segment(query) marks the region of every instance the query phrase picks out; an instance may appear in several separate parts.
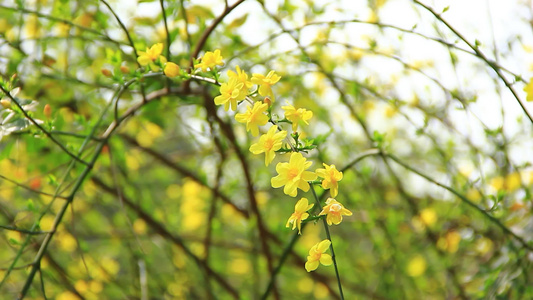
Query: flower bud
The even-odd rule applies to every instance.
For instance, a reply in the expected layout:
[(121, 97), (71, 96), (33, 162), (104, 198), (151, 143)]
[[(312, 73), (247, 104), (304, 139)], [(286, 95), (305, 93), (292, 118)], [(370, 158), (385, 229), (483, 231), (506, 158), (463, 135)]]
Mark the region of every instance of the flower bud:
[(164, 74), (169, 77), (175, 77), (179, 75), (180, 67), (176, 64), (172, 62), (167, 62), (165, 65), (164, 70)]
[(11, 103), (10, 101), (6, 99), (2, 99), (1, 101), (0, 99), (0, 103), (5, 109), (9, 109), (11, 107)]
[(130, 69), (126, 66), (122, 66), (121, 65), (120, 70), (123, 74), (128, 74), (130, 73)]
[(48, 104), (46, 104), (43, 110), (43, 112), (46, 117), (46, 118), (50, 119), (51, 118), (52, 110), (51, 106)]
[(112, 75), (111, 71), (108, 69), (102, 68), (104, 69), (101, 69), (102, 74), (107, 77), (111, 77)]
[(263, 101), (263, 103), (269, 104), (267, 105), (270, 106), (272, 105), (272, 102), (270, 98), (269, 97), (265, 97)]

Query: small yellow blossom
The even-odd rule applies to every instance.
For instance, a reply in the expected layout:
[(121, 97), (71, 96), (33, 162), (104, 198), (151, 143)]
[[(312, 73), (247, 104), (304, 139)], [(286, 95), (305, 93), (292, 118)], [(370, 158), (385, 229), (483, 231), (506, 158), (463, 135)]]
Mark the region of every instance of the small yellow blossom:
[(293, 105), (288, 105), (281, 108), (285, 110), (285, 118), (292, 122), (292, 127), (293, 131), (297, 131), (298, 127), (301, 121), (307, 125), (309, 125), (309, 124), (308, 120), (312, 118), (313, 114), (312, 111), (309, 111), (303, 108), (296, 109)]
[(41, 37), (42, 33), (42, 28), (41, 24), (37, 15), (33, 14), (31, 14), (27, 19), (25, 23), (25, 30), (28, 37), (28, 38), (33, 39)]
[(252, 82), (248, 80), (248, 76), (245, 72), (241, 70), (239, 66), (237, 64), (236, 69), (237, 72), (231, 71), (233, 70), (228, 70), (227, 74), (229, 78), (235, 77), (236, 78), (241, 82), (244, 84), (244, 88), (249, 89), (253, 86), (253, 83)]
[(408, 275), (412, 277), (416, 277), (420, 276), (426, 271), (427, 265), (426, 261), (424, 257), (420, 255), (415, 255), (409, 262), (407, 266), (407, 271)]
[(454, 253), (458, 251), (460, 240), (461, 242), (461, 236), (457, 231), (453, 230), (448, 232), (447, 232), (445, 236), (441, 237), (437, 242), (437, 247), (442, 250), (450, 253)]
[(294, 212), (288, 220), (286, 225), (287, 229), (292, 223), (292, 230), (294, 230), (297, 226), (298, 228), (298, 234), (301, 234), (301, 222), (306, 219), (307, 219), (309, 215), (307, 212), (309, 210), (315, 205), (313, 204), (308, 204), (308, 199), (306, 198), (302, 198), (296, 203), (295, 207), (295, 211)]
[(436, 213), (434, 209), (432, 208), (425, 208), (420, 211), (420, 220), (427, 226), (431, 226), (435, 224), (438, 218)]
[(323, 266), (328, 266), (332, 264), (332, 259), (331, 255), (324, 253), (331, 245), (331, 240), (326, 239), (316, 244), (310, 249), (306, 264), (305, 265), (305, 269), (309, 272), (316, 270), (319, 265), (319, 261)]
[(304, 171), (312, 165), (312, 162), (306, 160), (301, 153), (293, 152), (291, 155), (288, 163), (278, 163), (276, 166), (276, 170), (279, 175), (271, 179), (271, 183), (272, 187), (277, 188), (284, 186), (284, 193), (295, 198), (298, 188), (306, 192), (308, 191), (310, 187), (308, 181), (316, 180), (317, 176), (314, 172)]
[(282, 145), (282, 140), (287, 136), (287, 132), (283, 130), (279, 132), (277, 132), (278, 127), (275, 125), (270, 128), (266, 134), (262, 135), (257, 143), (251, 145), (249, 149), (253, 154), (265, 153), (265, 165), (267, 166), (271, 163), (275, 156), (275, 151), (280, 149)]
[(251, 132), (252, 136), (257, 136), (259, 132), (258, 126), (262, 126), (266, 125), (268, 121), (268, 117), (265, 113), (268, 108), (267, 104), (260, 102), (256, 102), (252, 109), (249, 105), (246, 112), (237, 114), (235, 116), (236, 121), (246, 124), (246, 130)]
[(4, 109), (8, 109), (11, 108), (11, 101), (6, 99), (2, 99), (1, 101), (0, 99), (0, 103)]
[(175, 77), (179, 75), (180, 67), (176, 64), (172, 62), (167, 62), (165, 65), (164, 70), (164, 74), (169, 77)]
[(509, 174), (505, 177), (504, 183), (504, 187), (507, 191), (511, 192), (516, 190), (520, 188), (522, 183), (521, 182), (521, 178), (520, 173), (516, 172)]
[(218, 66), (222, 66), (224, 65), (223, 58), (220, 53), (220, 49), (217, 49), (213, 52), (209, 52), (211, 51), (206, 52), (202, 58), (200, 63), (194, 65), (195, 68), (201, 68), (205, 73), (208, 69), (213, 70), (218, 64)]
[(523, 90), (526, 92), (526, 100), (529, 101), (533, 101), (533, 77), (532, 77)]
[(344, 174), (336, 169), (335, 165), (328, 165), (324, 163), (323, 165), (326, 169), (316, 169), (316, 173), (319, 177), (323, 178), (322, 185), (323, 189), (330, 189), (330, 193), (332, 197), (336, 197), (338, 194), (338, 182), (342, 180)]
[(221, 95), (214, 98), (215, 104), (219, 105), (224, 104), (224, 109), (227, 111), (231, 105), (231, 110), (236, 110), (237, 106), (237, 101), (244, 100), (247, 94), (246, 90), (242, 88), (244, 84), (239, 82), (236, 78), (230, 78), (229, 82), (221, 84), (220, 91)]
[(275, 101), (275, 97), (272, 90), (272, 85), (278, 82), (281, 78), (282, 77), (274, 73), (276, 72), (272, 70), (266, 75), (268, 76), (265, 76), (261, 74), (254, 73), (251, 79), (251, 82), (260, 86), (259, 89), (259, 94), (262, 96), (269, 96), (273, 102)]
[(138, 51), (139, 56), (137, 60), (141, 66), (151, 65), (152, 64), (158, 59), (166, 61), (166, 59), (162, 56), (161, 55), (163, 49), (163, 45), (162, 43), (158, 43), (149, 48), (146, 48), (146, 51)]
[(324, 206), (322, 210), (319, 214), (320, 215), (327, 215), (326, 220), (329, 226), (330, 225), (334, 224), (336, 225), (340, 224), (343, 218), (342, 215), (351, 216), (352, 212), (348, 210), (339, 202), (332, 198), (328, 198), (326, 202), (326, 206)]

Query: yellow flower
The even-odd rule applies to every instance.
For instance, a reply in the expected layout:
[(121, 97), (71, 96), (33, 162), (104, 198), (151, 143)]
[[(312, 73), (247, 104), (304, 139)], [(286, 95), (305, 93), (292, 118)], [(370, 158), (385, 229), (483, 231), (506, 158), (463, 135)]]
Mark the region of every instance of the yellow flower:
[(281, 108), (285, 110), (285, 118), (292, 122), (292, 127), (293, 131), (297, 131), (299, 123), (302, 122), (306, 124), (306, 125), (310, 125), (309, 124), (308, 120), (312, 118), (313, 114), (312, 111), (309, 111), (303, 108), (296, 109), (293, 105), (288, 105)]
[(306, 198), (302, 198), (296, 203), (295, 207), (295, 211), (294, 212), (288, 220), (286, 224), (287, 229), (292, 223), (292, 230), (294, 230), (297, 226), (298, 228), (298, 234), (301, 234), (301, 221), (307, 219), (309, 215), (307, 212), (309, 210), (315, 205), (313, 204), (308, 204), (308, 199)]
[(340, 224), (343, 218), (342, 215), (351, 216), (352, 212), (348, 210), (339, 202), (332, 198), (328, 198), (326, 202), (326, 207), (325, 205), (319, 215), (327, 215), (326, 220), (328, 224), (328, 225), (332, 225), (332, 223), (336, 225)]
[(278, 127), (275, 125), (269, 129), (267, 133), (261, 136), (258, 142), (250, 146), (249, 150), (254, 154), (259, 154), (265, 152), (265, 165), (267, 166), (271, 163), (275, 156), (275, 151), (280, 149), (282, 145), (282, 140), (287, 136), (287, 132), (283, 130), (279, 132), (277, 132)]
[(228, 70), (227, 74), (229, 78), (235, 77), (236, 78), (241, 82), (243, 83), (245, 88), (248, 89), (250, 89), (253, 85), (253, 83), (252, 82), (248, 80), (248, 76), (245, 72), (241, 70), (239, 66), (237, 64), (236, 69), (236, 74), (234, 71), (230, 70)]
[(180, 67), (176, 64), (172, 62), (167, 62), (165, 65), (164, 70), (164, 74), (169, 77), (175, 77), (179, 75)]
[(273, 94), (271, 87), (274, 84), (278, 82), (281, 78), (279, 75), (275, 74), (275, 71), (271, 70), (267, 75), (266, 78), (264, 75), (260, 74), (254, 73), (251, 79), (251, 82), (260, 86), (259, 89), (259, 94), (262, 96), (269, 96), (273, 102), (275, 101), (275, 97)]
[(533, 77), (532, 77), (529, 82), (524, 88), (523, 90), (526, 92), (526, 100), (529, 101), (533, 101)]
[(237, 78), (230, 78), (229, 82), (221, 84), (220, 91), (221, 95), (214, 98), (215, 104), (219, 105), (224, 104), (224, 108), (227, 112), (231, 104), (231, 110), (236, 110), (237, 106), (237, 101), (244, 100), (247, 94), (245, 89), (243, 89), (243, 83), (238, 82)]
[(249, 105), (246, 112), (241, 114), (241, 113), (235, 115), (235, 119), (241, 123), (246, 123), (246, 130), (251, 132), (252, 136), (257, 136), (259, 132), (258, 126), (262, 126), (266, 125), (268, 121), (268, 116), (264, 113), (268, 109), (268, 105), (261, 102), (256, 102), (252, 109)]
[(323, 189), (330, 189), (330, 193), (332, 197), (336, 197), (338, 194), (338, 181), (341, 181), (343, 177), (343, 173), (336, 169), (335, 165), (328, 165), (324, 163), (323, 165), (326, 169), (316, 169), (316, 173), (319, 177), (323, 178), (322, 185)]
[(304, 171), (312, 165), (312, 162), (306, 160), (301, 153), (293, 152), (291, 155), (288, 163), (278, 163), (276, 166), (276, 170), (279, 175), (271, 179), (271, 183), (272, 187), (277, 188), (284, 186), (284, 193), (295, 198), (298, 188), (306, 192), (308, 191), (310, 186), (307, 181), (316, 180), (317, 176), (314, 172)]
[(146, 48), (146, 51), (138, 51), (139, 56), (137, 60), (141, 66), (145, 66), (154, 63), (157, 59), (162, 58), (165, 60), (161, 55), (163, 49), (163, 45), (162, 43), (158, 43), (149, 48)]
[(319, 261), (323, 266), (328, 266), (332, 264), (332, 259), (331, 255), (324, 253), (329, 248), (331, 244), (330, 240), (326, 239), (316, 244), (310, 249), (306, 264), (305, 263), (305, 268), (308, 272), (316, 270), (319, 265)]
[(217, 49), (213, 52), (209, 52), (211, 51), (206, 52), (202, 58), (200, 63), (194, 65), (195, 68), (201, 68), (206, 73), (207, 69), (214, 70), (214, 69), (218, 64), (218, 66), (222, 66), (224, 65), (223, 58), (220, 54), (220, 51), (221, 50)]

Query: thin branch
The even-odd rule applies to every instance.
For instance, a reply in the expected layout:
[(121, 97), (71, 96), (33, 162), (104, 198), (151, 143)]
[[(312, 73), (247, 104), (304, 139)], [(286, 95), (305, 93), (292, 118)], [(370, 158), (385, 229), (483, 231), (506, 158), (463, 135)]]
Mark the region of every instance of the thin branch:
[(211, 33), (213, 32), (218, 25), (230, 12), (241, 4), (247, 0), (239, 0), (232, 5), (225, 8), (225, 10), (215, 19), (213, 21), (209, 27), (205, 30), (197, 43), (194, 51), (190, 59), (190, 66), (192, 69), (193, 65), (193, 61), (195, 57), (196, 59), (202, 49)]
[(402, 161), (395, 156), (391, 154), (387, 153), (383, 153), (383, 155), (390, 158), (398, 164), (410, 171), (420, 176), (434, 184), (447, 190), (459, 198), (468, 205), (472, 207), (483, 215), (492, 222), (502, 229), (506, 234), (511, 235), (515, 239), (523, 246), (529, 250), (533, 252), (533, 246), (529, 245), (524, 239), (516, 234), (503, 224), (500, 220), (493, 216), (483, 209), (475, 204), (463, 195), (454, 189), (437, 181), (425, 174), (415, 169)]
[(14, 103), (27, 119), (33, 124), (49, 138), (58, 146), (60, 147), (62, 151), (78, 162), (82, 163), (82, 164), (87, 166), (89, 164), (88, 163), (84, 161), (79, 157), (70, 152), (67, 148), (52, 136), (50, 132), (49, 132), (45, 129), (28, 114), (14, 97), (4, 88), (2, 84), (0, 84), (0, 90), (10, 99), (12, 103)]
[[(151, 227), (156, 232), (163, 237), (171, 241), (182, 249), (188, 257), (195, 261), (194, 262), (211, 276), (227, 291), (236, 299), (240, 298), (238, 292), (228, 283), (224, 277), (212, 269), (202, 260), (193, 253), (185, 244), (182, 238), (172, 233), (161, 224), (144, 211), (141, 207), (125, 196), (123, 194), (122, 198), (123, 202)], [(92, 176), (91, 181), (108, 194), (115, 195), (118, 188), (107, 185), (97, 177)]]
[(505, 77), (501, 71), (500, 67), (493, 61), (487, 58), (483, 52), (479, 48), (479, 47), (472, 44), (457, 30), (452, 26), (438, 13), (428, 6), (422, 3), (417, 0), (412, 0), (417, 4), (421, 6), (428, 11), (433, 15), (442, 23), (447, 27), (459, 38), (471, 48), (476, 54), (476, 56), (483, 60), (490, 68), (494, 70), (500, 79), (501, 79), (517, 101), (524, 112), (533, 125), (533, 118), (526, 108), (522, 101), (516, 92), (513, 86)]
[[(332, 257), (334, 267), (338, 285), (340, 296), (342, 300), (344, 299), (344, 297), (340, 275), (338, 269), (336, 258), (334, 251), (333, 242), (330, 233), (329, 229), (329, 225), (327, 223), (326, 218), (322, 218), (323, 224), (326, 234), (327, 238), (330, 242), (330, 248), (332, 253), (331, 257)], [(321, 207), (321, 204), (315, 190), (313, 185), (311, 185), (311, 190), (314, 197), (316, 201), (317, 207)]]
[(47, 231), (37, 231), (21, 229), (16, 227), (7, 226), (3, 225), (0, 225), (0, 228), (7, 230), (14, 231), (26, 234), (33, 235), (37, 235), (50, 233)]
[(27, 190), (33, 193), (39, 194), (45, 196), (58, 198), (62, 199), (66, 199), (66, 197), (65, 196), (55, 195), (48, 193), (36, 190), (29, 187), (25, 185), (11, 179), (2, 175), (0, 175), (0, 179), (2, 179), (11, 183), (17, 186)]
[(91, 28), (85, 27), (67, 20), (52, 16), (44, 14), (40, 12), (31, 10), (21, 7), (16, 8), (3, 5), (0, 5), (0, 9), (11, 10), (9, 11), (20, 12), (26, 14), (33, 14), (39, 17), (51, 20), (51, 21), (60, 22), (79, 29), (88, 32), (101, 36), (106, 40), (112, 42), (116, 44), (121, 44), (120, 42), (113, 40), (113, 39), (97, 30)]

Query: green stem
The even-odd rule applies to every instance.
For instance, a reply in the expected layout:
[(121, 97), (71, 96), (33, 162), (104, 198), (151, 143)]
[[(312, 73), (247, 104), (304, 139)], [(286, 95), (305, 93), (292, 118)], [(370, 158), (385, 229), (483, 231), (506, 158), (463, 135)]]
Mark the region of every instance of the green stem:
[(262, 300), (268, 299), (267, 298), (270, 292), (274, 285), (275, 279), (275, 278), (280, 271), (284, 263), (291, 251), (299, 236), (298, 232), (295, 232), (292, 238), (289, 242), (289, 243), (285, 248), (282, 254), (278, 264), (271, 274), (270, 280), (266, 290), (265, 291), (261, 297)]
[[(332, 259), (338, 284), (339, 291), (341, 299), (344, 300), (344, 296), (340, 277), (337, 265), (336, 258), (334, 251), (333, 244), (326, 219), (327, 218), (322, 218), (323, 223), (326, 233), (327, 239), (331, 242), (330, 247), (332, 255)], [(314, 189), (314, 186), (311, 186), (311, 190), (318, 206), (319, 207), (321, 207), (321, 205), (318, 197)]]
[(396, 156), (386, 153), (381, 154), (391, 159), (401, 166), (414, 173), (420, 176), (434, 184), (447, 190), (459, 198), (464, 202), (478, 211), (503, 230), (506, 234), (510, 235), (526, 248), (531, 251), (533, 251), (533, 246), (529, 245), (524, 239), (516, 234), (507, 227), (498, 219), (490, 214), (482, 208), (477, 205), (464, 196), (454, 189), (437, 181), (408, 165), (396, 157)]

